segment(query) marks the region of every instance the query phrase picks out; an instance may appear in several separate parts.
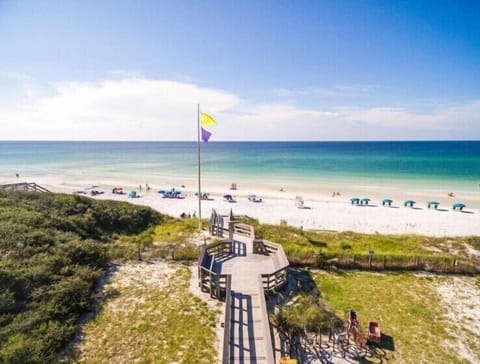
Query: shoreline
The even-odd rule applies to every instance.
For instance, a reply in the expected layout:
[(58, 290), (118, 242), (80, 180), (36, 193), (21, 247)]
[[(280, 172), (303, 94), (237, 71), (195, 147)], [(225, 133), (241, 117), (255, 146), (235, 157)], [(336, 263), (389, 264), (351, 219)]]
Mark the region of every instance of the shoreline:
[[(309, 191), (301, 186), (289, 186), (276, 182), (265, 186), (260, 183), (247, 185), (238, 184), (238, 190), (232, 191), (221, 181), (213, 185), (207, 181), (203, 183), (202, 191), (207, 192), (212, 200), (202, 201), (202, 218), (209, 218), (212, 209), (216, 209), (219, 213), (226, 214), (232, 209), (237, 214), (247, 215), (257, 219), (262, 223), (279, 224), (284, 220), (289, 225), (314, 230), (349, 231), (373, 234), (412, 234), (443, 237), (448, 236), (480, 236), (480, 196), (459, 195), (453, 198), (447, 196), (448, 191), (439, 191), (436, 195), (421, 190), (401, 191), (394, 187), (387, 190), (375, 190), (367, 186), (344, 188), (340, 191), (340, 196), (332, 197), (332, 186), (320, 186), (314, 191)], [(141, 192), (137, 187), (125, 185), (121, 186), (127, 191), (136, 190), (143, 197), (132, 199), (124, 195), (115, 195), (111, 193), (114, 184), (99, 180), (100, 186), (95, 188), (105, 192), (93, 198), (123, 201), (149, 206), (162, 213), (176, 217), (183, 213), (198, 215), (198, 200), (195, 195), (195, 184), (191, 183), (184, 188), (179, 185), (169, 185), (165, 183), (161, 186), (151, 185), (151, 191), (145, 191), (144, 184)], [(48, 178), (37, 178), (35, 182), (49, 189), (53, 192), (72, 193), (79, 190), (89, 192), (85, 188), (93, 185), (80, 181), (67, 183)], [(172, 188), (181, 189), (186, 199), (166, 199), (156, 192), (160, 188)], [(351, 196), (372, 198), (369, 206), (357, 206), (349, 204)], [(467, 206), (464, 212), (452, 211), (452, 204), (458, 201), (464, 202)], [(251, 193), (255, 193), (265, 200), (261, 203), (248, 202), (247, 195)], [(436, 199), (441, 203), (438, 209), (427, 209), (427, 201)], [(295, 196), (302, 196), (306, 208), (300, 209), (295, 206)], [(403, 202), (407, 199), (414, 199), (417, 203), (414, 209), (404, 207)], [(236, 199), (237, 203), (229, 203), (223, 200), (223, 194), (232, 194)], [(394, 199), (392, 207), (382, 206), (381, 200), (387, 197)], [(21, 181), (12, 179), (9, 183)], [(279, 192), (282, 185), (285, 192)]]

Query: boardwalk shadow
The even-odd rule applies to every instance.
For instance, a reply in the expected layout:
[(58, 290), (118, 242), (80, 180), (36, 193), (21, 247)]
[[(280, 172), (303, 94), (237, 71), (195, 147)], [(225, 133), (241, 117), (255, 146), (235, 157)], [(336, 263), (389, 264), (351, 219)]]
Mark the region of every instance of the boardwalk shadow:
[(246, 244), (241, 242), (235, 241), (233, 243), (232, 249), (232, 253), (230, 254), (221, 254), (215, 255), (214, 260), (212, 267), (213, 272), (220, 274), (222, 271), (223, 264), (228, 261), (234, 258), (239, 257), (246, 256)]
[(249, 363), (256, 364), (257, 360), (255, 341), (255, 336), (253, 316), (252, 297), (241, 293), (232, 292), (231, 316), (232, 320), (232, 324), (230, 330), (230, 350), (231, 356), (229, 362), (236, 363), (245, 364)]

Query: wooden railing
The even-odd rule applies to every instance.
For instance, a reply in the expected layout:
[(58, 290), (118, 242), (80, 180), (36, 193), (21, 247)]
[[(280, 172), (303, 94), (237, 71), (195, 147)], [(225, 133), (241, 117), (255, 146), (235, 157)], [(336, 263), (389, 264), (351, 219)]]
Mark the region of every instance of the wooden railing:
[(261, 318), (262, 316), (263, 326), (264, 332), (262, 333), (265, 338), (265, 363), (275, 363), (274, 349), (273, 344), (273, 340), (270, 329), (270, 325), (268, 312), (266, 303), (266, 299), (264, 293), (264, 286), (262, 282), (262, 278), (260, 275), (258, 278), (258, 284), (257, 288), (259, 297), (260, 308), (262, 312)]
[(202, 291), (208, 291), (211, 297), (222, 301), (227, 298), (227, 287), (232, 277), (228, 274), (221, 274), (215, 270), (215, 261), (216, 257), (227, 255), (232, 252), (232, 246), (233, 242), (231, 240), (227, 240), (209, 244), (202, 247), (201, 250), (198, 262), (198, 271), (199, 285)]
[(231, 355), (230, 350), (230, 342), (231, 320), (232, 303), (231, 290), (231, 276), (229, 275), (227, 280), (225, 294), (225, 304), (224, 327), (223, 349), (222, 364), (229, 364)]
[(273, 273), (265, 274), (260, 275), (264, 291), (267, 293), (271, 293), (279, 289), (287, 283), (289, 262), (282, 245), (261, 239), (257, 239), (253, 241), (253, 250), (254, 254), (261, 254), (270, 255), (272, 259), (275, 270)]
[(22, 191), (27, 192), (31, 191), (38, 192), (50, 192), (50, 191), (43, 187), (33, 182), (30, 183), (26, 182), (22, 182), (20, 183), (6, 184), (0, 185), (0, 191)]
[(269, 274), (262, 274), (261, 277), (264, 291), (268, 293), (272, 293), (277, 291), (287, 283), (288, 271), (288, 267), (284, 267), (273, 273)]
[(255, 238), (255, 236), (254, 227), (250, 225), (242, 223), (233, 223), (233, 233), (253, 239)]

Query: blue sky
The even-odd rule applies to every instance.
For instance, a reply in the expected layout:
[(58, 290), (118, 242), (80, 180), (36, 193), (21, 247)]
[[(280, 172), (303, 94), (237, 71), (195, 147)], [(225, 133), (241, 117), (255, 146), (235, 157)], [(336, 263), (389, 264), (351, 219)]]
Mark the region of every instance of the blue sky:
[(2, 139), (195, 140), (196, 104), (215, 115), (219, 123), (211, 140), (293, 140), (480, 139), (480, 3), (476, 1), (120, 1), (21, 1), (0, 0), (0, 119), (5, 126)]

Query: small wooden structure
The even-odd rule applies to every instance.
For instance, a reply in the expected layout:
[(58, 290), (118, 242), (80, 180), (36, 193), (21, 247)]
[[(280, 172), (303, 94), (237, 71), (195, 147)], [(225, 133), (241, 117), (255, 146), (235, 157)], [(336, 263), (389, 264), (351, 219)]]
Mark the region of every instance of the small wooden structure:
[(22, 182), (20, 183), (6, 184), (0, 185), (0, 191), (13, 191), (32, 192), (43, 192), (47, 193), (52, 192), (34, 182)]

